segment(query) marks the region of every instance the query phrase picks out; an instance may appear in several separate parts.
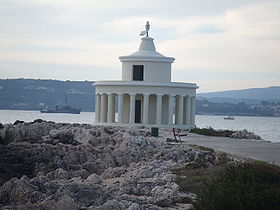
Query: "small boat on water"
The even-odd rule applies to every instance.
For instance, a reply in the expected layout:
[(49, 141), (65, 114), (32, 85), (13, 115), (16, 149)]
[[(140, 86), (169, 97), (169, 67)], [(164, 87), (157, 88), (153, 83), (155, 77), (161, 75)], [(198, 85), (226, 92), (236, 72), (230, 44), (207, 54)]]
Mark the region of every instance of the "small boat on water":
[(40, 110), (41, 113), (65, 113), (76, 114), (80, 114), (81, 110), (81, 108), (75, 108), (68, 105), (64, 106), (55, 106), (55, 108), (53, 109), (45, 108)]
[(226, 117), (223, 118), (226, 120), (235, 120), (234, 117), (230, 116)]

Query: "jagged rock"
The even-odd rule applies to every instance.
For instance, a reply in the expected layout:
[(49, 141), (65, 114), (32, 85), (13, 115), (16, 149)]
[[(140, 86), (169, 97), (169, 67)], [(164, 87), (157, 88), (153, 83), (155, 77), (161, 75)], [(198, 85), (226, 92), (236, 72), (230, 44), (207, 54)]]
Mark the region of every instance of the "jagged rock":
[(140, 206), (138, 205), (140, 204), (134, 203), (127, 209), (130, 210), (141, 210)]
[(96, 135), (94, 136), (98, 137), (101, 136), (101, 132), (98, 128), (98, 130), (96, 130)]
[(92, 207), (93, 208), (89, 208), (86, 210), (122, 210), (123, 208), (121, 204), (116, 200), (110, 200), (108, 201), (104, 204), (96, 208)]
[(13, 146), (6, 146), (0, 145), (0, 163), (1, 161), (0, 168), (0, 185), (1, 185), (6, 181), (13, 177), (17, 177), (19, 178), (23, 175), (31, 176), (33, 175), (34, 167), (34, 163), (32, 160), (25, 158), (26, 157), (20, 154), (24, 151), (18, 152), (18, 149), (12, 149)]
[(10, 203), (12, 204), (19, 205), (25, 204), (29, 202), (33, 203), (40, 199), (40, 194), (38, 191), (38, 187), (34, 185), (29, 184), (28, 181), (28, 177), (24, 176), (20, 179), (14, 178), (7, 182), (1, 187), (0, 196), (0, 203), (6, 205)]
[(92, 135), (90, 131), (86, 129), (83, 128), (78, 130), (74, 133), (73, 140), (74, 140), (81, 143), (87, 143), (91, 142), (91, 144), (95, 146), (99, 144), (94, 145), (93, 143), (95, 139), (96, 141), (96, 137)]
[(103, 131), (108, 134), (111, 135), (115, 133), (116, 132), (114, 128), (112, 127), (104, 127)]
[(45, 120), (40, 119), (36, 119), (32, 122), (31, 123), (31, 124), (35, 123), (39, 123), (46, 122)]
[(80, 168), (82, 167), (77, 167), (79, 168), (76, 168), (77, 169), (70, 172), (70, 177), (82, 177), (80, 178), (85, 179), (89, 176), (89, 172), (84, 169), (79, 170), (79, 169)]
[(67, 179), (69, 178), (69, 174), (66, 170), (59, 168), (57, 169), (56, 170), (51, 172), (47, 174), (47, 177), (50, 179), (56, 179), (54, 180), (61, 179)]
[(98, 146), (100, 143), (99, 139), (97, 137), (93, 136), (92, 138), (88, 140), (88, 144), (89, 143), (93, 146)]
[(249, 132), (245, 129), (241, 130), (239, 130), (235, 132), (231, 135), (232, 138), (243, 139), (250, 139), (261, 140), (262, 138), (254, 133), (253, 132)]
[(91, 175), (87, 177), (87, 181), (88, 181), (92, 184), (100, 184), (101, 183), (101, 179), (100, 179), (99, 175), (95, 174), (91, 174)]
[(63, 197), (58, 200), (58, 202), (53, 205), (52, 210), (67, 210), (71, 209), (72, 210), (76, 210), (80, 209), (80, 205), (77, 204), (74, 200), (74, 199), (66, 195), (66, 196)]
[(13, 124), (13, 125), (22, 124), (24, 123), (24, 121), (18, 120), (16, 120)]
[(70, 144), (74, 142), (74, 135), (71, 130), (52, 130), (49, 132), (49, 136), (54, 139), (55, 139), (55, 143), (62, 143), (66, 144), (68, 143)]
[(59, 200), (66, 195), (75, 200), (75, 202), (79, 204), (80, 205), (87, 206), (91, 206), (93, 205), (98, 206), (103, 204), (107, 201), (105, 200), (111, 197), (106, 190), (100, 185), (94, 184), (94, 185), (84, 181), (83, 179), (75, 177), (62, 184), (54, 194), (52, 199)]
[(130, 129), (128, 132), (129, 135), (136, 136), (142, 136), (146, 137), (151, 135), (151, 132), (149, 130), (139, 129)]
[(47, 123), (48, 122), (43, 122), (41, 123), (31, 123), (33, 124), (27, 123), (22, 123), (14, 125), (10, 124), (5, 124), (1, 130), (0, 131), (0, 138), (3, 140), (0, 143), (5, 145), (11, 142), (28, 142), (32, 143), (39, 142), (41, 141), (41, 137), (46, 135), (53, 129), (55, 124)]
[(108, 168), (103, 172), (102, 177), (103, 179), (114, 178), (119, 177), (123, 174), (126, 173), (127, 169), (123, 167), (113, 167), (115, 168), (110, 167)]
[(150, 141), (143, 137), (136, 137), (132, 138), (128, 141), (127, 146), (143, 146), (141, 147), (153, 146), (153, 145)]
[(150, 131), (146, 129), (125, 128), (48, 122), (37, 120), (32, 123), (6, 124), (0, 130), (0, 204), (9, 210), (14, 205), (22, 209), (47, 209), (128, 209), (164, 209), (155, 203), (164, 200), (172, 205), (172, 199), (179, 198), (187, 198), (189, 194), (179, 192), (179, 186), (175, 183), (176, 177), (172, 172), (173, 168), (183, 167), (187, 164), (196, 162), (208, 166), (214, 165), (219, 161), (215, 153), (191, 148), (187, 144), (171, 145), (166, 142), (166, 137), (150, 138)]
[(170, 173), (171, 174), (167, 174), (162, 177), (162, 181), (163, 180), (167, 182), (171, 182), (176, 180), (176, 176), (174, 174)]

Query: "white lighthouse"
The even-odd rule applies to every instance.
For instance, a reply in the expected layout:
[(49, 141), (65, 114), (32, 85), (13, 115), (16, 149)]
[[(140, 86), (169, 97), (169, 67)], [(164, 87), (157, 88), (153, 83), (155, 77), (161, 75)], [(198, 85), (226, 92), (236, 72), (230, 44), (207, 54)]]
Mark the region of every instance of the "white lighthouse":
[[(95, 82), (96, 92), (95, 120), (97, 124), (105, 124), (127, 126), (142, 125), (148, 127), (175, 128), (188, 129), (195, 126), (195, 106), (197, 85), (193, 83), (185, 83), (171, 82), (171, 64), (176, 60), (172, 57), (167, 57), (157, 52), (152, 38), (148, 36), (149, 27), (149, 22), (146, 23), (146, 30), (139, 35), (146, 35), (141, 40), (140, 46), (138, 50), (130, 55), (118, 57), (122, 63), (122, 81), (99, 81)], [(115, 117), (117, 112), (117, 119)]]

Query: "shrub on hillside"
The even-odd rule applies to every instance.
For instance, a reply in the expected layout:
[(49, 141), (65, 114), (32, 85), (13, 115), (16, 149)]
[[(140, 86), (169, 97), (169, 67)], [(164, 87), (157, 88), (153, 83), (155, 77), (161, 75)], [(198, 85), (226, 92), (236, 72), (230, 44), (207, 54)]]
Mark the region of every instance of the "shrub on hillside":
[(189, 132), (194, 133), (202, 135), (210, 136), (227, 137), (231, 137), (231, 135), (236, 131), (228, 130), (216, 130), (211, 127), (207, 127), (209, 128), (194, 128)]
[(253, 163), (230, 164), (216, 174), (209, 182), (202, 185), (200, 192), (198, 194), (198, 200), (194, 204), (194, 209), (199, 210), (265, 210), (273, 210), (280, 209), (280, 169), (279, 167), (259, 162)]

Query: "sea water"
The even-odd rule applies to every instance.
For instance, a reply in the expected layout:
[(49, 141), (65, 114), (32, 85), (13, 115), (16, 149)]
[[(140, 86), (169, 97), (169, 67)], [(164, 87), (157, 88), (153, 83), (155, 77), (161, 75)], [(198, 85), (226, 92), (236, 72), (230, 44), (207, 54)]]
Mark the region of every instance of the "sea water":
[[(220, 129), (239, 130), (246, 129), (255, 133), (260, 136), (265, 140), (275, 142), (280, 142), (280, 118), (274, 117), (252, 117), (236, 116), (234, 120), (226, 120), (223, 118), (227, 116), (224, 116), (197, 115), (196, 116), (196, 126), (202, 128), (211, 127), (215, 129)], [(49, 121), (57, 122), (72, 123), (85, 123), (94, 124), (95, 117), (94, 112), (81, 112), (81, 114), (50, 113), (40, 113), (40, 111), (33, 111), (11, 110), (0, 110), (0, 123), (4, 124), (7, 123), (13, 123), (17, 120), (21, 120), (27, 122), (31, 122), (37, 119), (41, 119)]]

